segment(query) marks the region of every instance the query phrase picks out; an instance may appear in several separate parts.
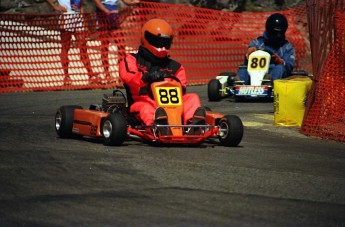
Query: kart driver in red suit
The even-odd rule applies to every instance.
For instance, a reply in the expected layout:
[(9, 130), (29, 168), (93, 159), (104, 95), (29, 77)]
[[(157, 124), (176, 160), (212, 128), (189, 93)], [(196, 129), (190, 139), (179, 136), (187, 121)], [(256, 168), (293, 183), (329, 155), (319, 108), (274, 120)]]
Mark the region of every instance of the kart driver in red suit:
[(130, 111), (135, 117), (146, 125), (153, 125), (159, 114), (167, 116), (163, 108), (158, 108), (155, 102), (148, 94), (148, 84), (157, 81), (163, 81), (166, 75), (171, 75), (176, 77), (180, 80), (183, 90), (183, 124), (205, 124), (206, 110), (201, 106), (199, 96), (193, 93), (186, 94), (186, 73), (184, 67), (179, 63), (171, 59), (168, 55), (169, 50), (171, 46), (173, 38), (173, 32), (171, 27), (165, 20), (159, 19), (151, 19), (143, 25), (141, 32), (141, 44), (137, 53), (127, 54), (123, 61), (120, 62), (119, 69), (120, 77), (123, 82), (127, 92), (132, 97), (128, 97), (130, 107)]

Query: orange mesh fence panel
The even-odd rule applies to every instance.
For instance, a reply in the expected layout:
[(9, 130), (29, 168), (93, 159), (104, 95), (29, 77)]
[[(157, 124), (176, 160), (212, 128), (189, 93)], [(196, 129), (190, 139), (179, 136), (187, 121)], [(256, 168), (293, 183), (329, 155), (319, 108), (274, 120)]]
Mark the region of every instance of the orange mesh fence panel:
[[(110, 34), (103, 29), (107, 24), (99, 23), (103, 16), (94, 13), (84, 14), (74, 14), (60, 15), (56, 14), (48, 15), (35, 15), (1, 14), (0, 17), (1, 37), (0, 50), (0, 68), (1, 72), (0, 85), (1, 92), (5, 92), (25, 90), (43, 90), (76, 89), (96, 88), (113, 86), (118, 82), (116, 77), (118, 56), (116, 43), (126, 44), (126, 49), (130, 48), (133, 37), (125, 30), (116, 29)], [(128, 15), (126, 18), (127, 28), (133, 28), (130, 21), (131, 19)], [(132, 8), (128, 8), (124, 13), (130, 14)], [(135, 47), (138, 43), (136, 33), (135, 35)], [(107, 57), (107, 62), (104, 56), (104, 51)], [(106, 75), (107, 68), (109, 73)], [(126, 40), (123, 38), (126, 34)], [(111, 78), (106, 77), (108, 74)]]
[[(237, 72), (238, 66), (243, 63), (245, 53), (247, 46), (251, 40), (263, 34), (265, 21), (272, 12), (252, 13), (243, 13), (227, 12), (193, 7), (184, 5), (166, 4), (151, 2), (142, 2), (138, 5), (120, 10), (119, 18), (112, 18), (94, 13), (61, 15), (54, 14), (40, 15), (0, 14), (1, 41), (0, 46), (0, 92), (35, 90), (80, 89), (107, 88), (122, 84), (118, 78), (118, 62), (125, 53), (135, 52), (140, 44), (140, 27), (150, 18), (164, 18), (170, 23), (174, 30), (174, 41), (170, 53), (172, 58), (181, 62), (186, 69), (188, 77), (188, 84), (206, 83), (223, 71), (230, 71)], [(296, 69), (302, 69), (311, 70), (311, 66), (308, 62), (308, 48), (305, 6), (303, 5), (283, 12), (289, 20), (289, 28), (287, 34), (288, 40), (293, 43), (296, 49)]]
[[(245, 52), (249, 43), (252, 39), (262, 35), (264, 30), (264, 25), (267, 18), (272, 12), (256, 13), (239, 13), (211, 10), (181, 5), (175, 5), (172, 7), (168, 4), (145, 3), (140, 6), (141, 13), (140, 15), (145, 17), (144, 21), (156, 17), (166, 19), (172, 26), (175, 32), (174, 42), (170, 53), (173, 58), (181, 62), (186, 68), (189, 83), (205, 83), (211, 78), (216, 76), (223, 71), (232, 71), (237, 72), (238, 66), (243, 63)], [(295, 44), (297, 59), (301, 59), (307, 56), (307, 45), (306, 41), (301, 33), (300, 28), (306, 25), (305, 8), (302, 6), (295, 9), (283, 12), (288, 18), (290, 25), (287, 34), (289, 41)], [(296, 68), (303, 68), (297, 60)]]
[(312, 96), (308, 98), (308, 103), (307, 110), (301, 130), (302, 133), (313, 136), (345, 142), (345, 104), (344, 106), (345, 95), (345, 15), (344, 11), (337, 11), (335, 19), (334, 43), (330, 43), (330, 50), (321, 69), (320, 74), (315, 79)]

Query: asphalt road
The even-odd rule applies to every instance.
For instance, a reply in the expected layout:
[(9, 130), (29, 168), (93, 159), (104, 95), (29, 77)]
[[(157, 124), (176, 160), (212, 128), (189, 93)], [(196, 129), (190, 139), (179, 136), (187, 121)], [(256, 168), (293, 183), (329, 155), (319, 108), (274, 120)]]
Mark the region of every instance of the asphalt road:
[(89, 139), (77, 140), (66, 140), (57, 138), (54, 127), (54, 115), (59, 106), (69, 104), (77, 104), (86, 108), (92, 103), (101, 103), (101, 94), (112, 92), (108, 90), (12, 93), (0, 94), (0, 226), (345, 226), (345, 143), (311, 138), (299, 133), (298, 128), (273, 126), (273, 103), (252, 102), (238, 103), (225, 99), (219, 102), (207, 102), (206, 86), (188, 87), (189, 92), (197, 92), (201, 97), (203, 103), (216, 111), (239, 115), (245, 126), (244, 137), (239, 147), (231, 148), (219, 146), (215, 144), (206, 144), (196, 147), (155, 147), (133, 140), (125, 141), (124, 145), (119, 147), (103, 146), (102, 141)]

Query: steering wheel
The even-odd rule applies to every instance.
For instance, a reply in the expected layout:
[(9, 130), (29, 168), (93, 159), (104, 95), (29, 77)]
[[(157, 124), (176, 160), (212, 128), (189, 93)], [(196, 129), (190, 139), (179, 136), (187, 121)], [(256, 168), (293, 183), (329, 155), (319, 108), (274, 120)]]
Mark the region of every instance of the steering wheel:
[(265, 48), (259, 48), (261, 49), (257, 49), (260, 50), (264, 51), (271, 55), (274, 53), (272, 51)]
[[(162, 82), (160, 81), (156, 81), (154, 82), (148, 83), (147, 86), (147, 91), (148, 95), (152, 100), (153, 98), (153, 94), (151, 88), (151, 84), (157, 82)], [(180, 79), (175, 76), (170, 74), (166, 74), (165, 76), (164, 74), (164, 79), (169, 78), (167, 79), (171, 79), (181, 84), (181, 83)], [(182, 87), (182, 91), (184, 95), (186, 89)]]
[(170, 74), (168, 74), (164, 76), (164, 80), (166, 78), (172, 79), (180, 83), (182, 82), (178, 79), (180, 78), (177, 78), (177, 77)]

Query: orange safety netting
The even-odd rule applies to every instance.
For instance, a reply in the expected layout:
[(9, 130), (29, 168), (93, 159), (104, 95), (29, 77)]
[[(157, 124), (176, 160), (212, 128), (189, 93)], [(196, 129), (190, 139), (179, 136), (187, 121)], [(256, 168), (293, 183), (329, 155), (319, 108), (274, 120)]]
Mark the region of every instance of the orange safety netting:
[[(0, 44), (0, 92), (7, 92), (33, 90), (83, 89), (96, 88), (106, 88), (121, 84), (118, 78), (118, 57), (124, 53), (135, 52), (140, 44), (140, 28), (149, 18), (164, 18), (172, 25), (175, 34), (173, 45), (170, 53), (172, 58), (181, 62), (186, 69), (188, 77), (188, 84), (206, 83), (223, 71), (237, 71), (238, 65), (243, 63), (243, 59), (247, 46), (250, 41), (263, 33), (265, 20), (273, 12), (249, 13), (237, 13), (198, 8), (184, 5), (166, 4), (151, 2), (141, 2), (139, 5), (123, 9), (120, 13), (120, 29), (115, 28), (101, 20), (102, 16), (95, 13), (60, 15), (55, 14), (35, 15), (11, 14), (0, 14), (1, 39)], [(306, 13), (305, 6), (304, 5), (283, 12), (289, 20), (289, 28), (287, 34), (288, 40), (294, 44), (296, 49), (297, 69), (311, 70), (311, 63), (308, 57), (308, 43), (306, 27)], [(105, 26), (111, 27), (109, 32)]]
[(330, 50), (327, 56), (321, 72), (314, 80), (312, 91), (308, 100), (307, 110), (305, 114), (301, 132), (308, 135), (345, 142), (345, 80), (345, 13), (338, 11), (335, 17), (335, 31), (331, 31), (335, 37), (334, 43), (329, 43), (330, 47)]

